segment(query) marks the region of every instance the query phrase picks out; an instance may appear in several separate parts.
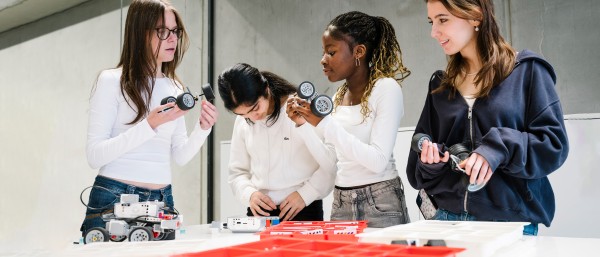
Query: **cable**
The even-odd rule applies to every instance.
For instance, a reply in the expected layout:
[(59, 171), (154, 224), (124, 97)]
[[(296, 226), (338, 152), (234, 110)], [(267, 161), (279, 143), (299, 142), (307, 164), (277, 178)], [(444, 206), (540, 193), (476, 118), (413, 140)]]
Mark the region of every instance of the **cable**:
[(106, 209), (106, 206), (105, 206), (101, 208), (97, 208), (91, 207), (84, 202), (82, 196), (83, 198), (83, 194), (87, 189), (92, 188), (99, 188), (107, 191), (114, 195), (115, 197), (119, 197), (120, 196), (114, 193), (110, 190), (106, 188), (99, 186), (95, 186), (94, 185), (84, 188), (80, 194), (80, 200), (83, 205), (87, 207), (86, 208), (93, 210), (101, 210)]

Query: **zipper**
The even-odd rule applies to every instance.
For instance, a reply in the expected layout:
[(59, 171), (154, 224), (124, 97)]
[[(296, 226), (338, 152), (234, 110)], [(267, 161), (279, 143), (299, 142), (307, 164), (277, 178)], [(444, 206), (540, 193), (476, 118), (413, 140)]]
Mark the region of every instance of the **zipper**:
[[(474, 100), (473, 105), (468, 107), (468, 114), (469, 130), (469, 134), (471, 146), (471, 149), (474, 149), (473, 131), (473, 127), (472, 114), (473, 108), (472, 106), (474, 106), (477, 99)], [(468, 195), (469, 193), (467, 189), (465, 189), (465, 195), (463, 203), (464, 212), (467, 213), (468, 213), (467, 205)]]

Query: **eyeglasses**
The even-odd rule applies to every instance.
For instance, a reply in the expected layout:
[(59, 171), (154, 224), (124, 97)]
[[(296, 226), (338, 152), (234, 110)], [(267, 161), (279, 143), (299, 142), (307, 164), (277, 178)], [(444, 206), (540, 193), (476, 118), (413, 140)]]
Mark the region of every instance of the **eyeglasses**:
[(177, 38), (181, 38), (183, 31), (182, 29), (176, 28), (171, 30), (171, 29), (166, 28), (162, 27), (164, 28), (157, 28), (155, 29), (157, 33), (158, 38), (162, 40), (166, 40), (170, 35), (172, 32)]

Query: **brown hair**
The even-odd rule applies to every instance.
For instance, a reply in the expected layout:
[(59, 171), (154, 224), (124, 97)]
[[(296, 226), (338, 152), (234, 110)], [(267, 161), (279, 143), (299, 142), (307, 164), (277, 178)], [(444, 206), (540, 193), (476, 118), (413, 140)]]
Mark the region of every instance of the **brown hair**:
[[(149, 112), (149, 105), (155, 81), (156, 67), (156, 60), (158, 53), (158, 48), (155, 53), (151, 47), (150, 38), (155, 35), (155, 28), (160, 22), (164, 26), (164, 16), (165, 10), (170, 11), (174, 13), (178, 29), (182, 30), (182, 35), (178, 40), (178, 45), (175, 51), (175, 57), (171, 62), (162, 62), (162, 71), (167, 77), (180, 82), (175, 73), (176, 68), (182, 60), (184, 54), (188, 47), (189, 43), (188, 37), (181, 18), (176, 9), (166, 0), (134, 0), (129, 7), (125, 27), (123, 48), (120, 59), (117, 67), (122, 67), (122, 74), (120, 79), (121, 87), (121, 92), (129, 105), (137, 111), (137, 115), (129, 124), (134, 124), (146, 117)], [(159, 48), (162, 41), (162, 39), (159, 43)], [(131, 104), (135, 104), (135, 109)]]
[[(331, 21), (326, 29), (333, 38), (337, 40), (343, 40), (347, 42), (351, 49), (358, 44), (364, 44), (366, 48), (366, 58), (369, 62), (369, 81), (361, 100), (361, 113), (365, 118), (369, 115), (368, 100), (376, 80), (380, 78), (389, 77), (395, 78), (399, 83), (410, 75), (410, 71), (403, 65), (402, 58), (402, 53), (396, 37), (394, 28), (386, 18), (372, 16), (356, 11), (352, 11), (338, 16)], [(345, 83), (338, 88), (334, 102), (335, 106), (341, 104), (343, 98), (349, 87)], [(347, 39), (348, 37), (353, 40), (350, 43)]]
[[(450, 13), (459, 18), (467, 20), (475, 20), (480, 21), (479, 30), (477, 34), (477, 53), (480, 57), (482, 62), (482, 67), (475, 77), (474, 82), (477, 87), (481, 87), (476, 97), (484, 97), (488, 96), (493, 87), (497, 85), (507, 77), (512, 71), (514, 67), (516, 58), (516, 54), (514, 50), (504, 39), (500, 34), (498, 25), (495, 18), (493, 2), (490, 0), (425, 0), (425, 2), (436, 1), (441, 2)], [(452, 91), (451, 98), (457, 91), (455, 86), (462, 81), (459, 81), (461, 72), (468, 70), (461, 54), (457, 53), (449, 57), (446, 74), (442, 81), (441, 86), (431, 93), (437, 93), (449, 88)]]

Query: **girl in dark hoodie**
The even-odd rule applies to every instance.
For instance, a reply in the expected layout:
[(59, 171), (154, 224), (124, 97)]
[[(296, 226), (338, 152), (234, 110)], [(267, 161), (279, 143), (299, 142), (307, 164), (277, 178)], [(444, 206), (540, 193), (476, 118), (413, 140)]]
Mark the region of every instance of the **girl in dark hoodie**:
[[(423, 141), (421, 152), (410, 151), (406, 174), (414, 189), (423, 189), (438, 207), (432, 219), (441, 220), (520, 221), (531, 223), (523, 228), (526, 235), (537, 235), (539, 222), (549, 227), (554, 215), (555, 205), (554, 195), (547, 176), (563, 164), (568, 155), (568, 141), (560, 102), (555, 87), (556, 78), (552, 66), (545, 60), (528, 50), (517, 52), (500, 36), (491, 0), (426, 0), (432, 37), (439, 42), (444, 51), (449, 57), (446, 71), (436, 71), (430, 80), (427, 98), (415, 132), (430, 135), (432, 139)], [(444, 146), (462, 145), (471, 155), (453, 167), (451, 153), (442, 150)], [(467, 184), (480, 190), (468, 190)]]

